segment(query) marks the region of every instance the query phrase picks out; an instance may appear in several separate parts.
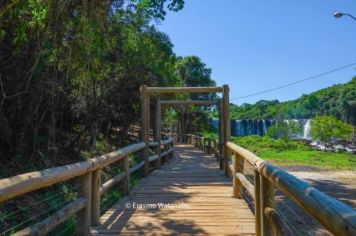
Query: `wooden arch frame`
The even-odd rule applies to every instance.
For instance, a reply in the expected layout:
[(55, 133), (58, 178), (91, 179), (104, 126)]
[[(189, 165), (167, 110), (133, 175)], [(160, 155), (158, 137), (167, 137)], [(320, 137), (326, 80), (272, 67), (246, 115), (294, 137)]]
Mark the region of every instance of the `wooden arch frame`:
[[(145, 164), (144, 169), (145, 176), (149, 171), (149, 161), (148, 163), (149, 149), (148, 144), (149, 140), (150, 118), (150, 94), (157, 94), (158, 96), (156, 107), (155, 128), (155, 140), (158, 144), (157, 153), (159, 157), (161, 137), (160, 133), (161, 125), (161, 106), (166, 105), (172, 106), (179, 105), (191, 105), (204, 106), (217, 105), (219, 112), (219, 151), (225, 155), (219, 157), (223, 164), (225, 175), (228, 176), (228, 172), (229, 166), (227, 142), (230, 141), (231, 131), (231, 127), (229, 109), (229, 85), (224, 85), (221, 87), (147, 87), (146, 85), (142, 85), (140, 89), (141, 93), (141, 131), (142, 141), (147, 144), (143, 151), (143, 156)], [(174, 101), (160, 101), (160, 94), (174, 94), (176, 93), (222, 93), (222, 99), (216, 101), (206, 100), (196, 100)]]

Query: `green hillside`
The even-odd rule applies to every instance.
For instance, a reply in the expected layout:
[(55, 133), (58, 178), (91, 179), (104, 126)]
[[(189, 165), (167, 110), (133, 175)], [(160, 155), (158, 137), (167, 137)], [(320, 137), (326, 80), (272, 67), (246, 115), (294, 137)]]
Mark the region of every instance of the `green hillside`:
[(323, 89), (317, 91), (310, 94), (304, 95), (297, 99), (292, 101), (282, 102), (275, 100), (270, 101), (262, 100), (254, 104), (243, 104), (240, 106), (231, 104), (231, 114), (232, 118), (245, 119), (304, 119), (319, 115), (330, 115), (343, 120), (349, 123), (356, 124), (356, 75), (350, 82), (343, 84), (339, 84)]

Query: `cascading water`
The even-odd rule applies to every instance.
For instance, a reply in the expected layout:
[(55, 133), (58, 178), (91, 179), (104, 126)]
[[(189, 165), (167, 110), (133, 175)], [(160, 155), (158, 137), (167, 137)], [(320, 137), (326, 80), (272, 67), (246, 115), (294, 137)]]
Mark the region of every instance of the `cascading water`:
[(303, 134), (303, 138), (306, 139), (311, 139), (311, 121), (312, 120), (308, 119), (305, 124), (304, 127)]
[(261, 135), (265, 135), (267, 133), (267, 129), (266, 122), (265, 120), (262, 120), (263, 130), (263, 134)]
[[(231, 134), (233, 136), (239, 136), (258, 135), (262, 136), (266, 135), (268, 128), (273, 125), (278, 123), (278, 120), (263, 120), (265, 119), (255, 120), (240, 119), (238, 120), (231, 120), (231, 129), (232, 127)], [(281, 121), (290, 124), (296, 124), (296, 126), (300, 127), (300, 131), (293, 135), (293, 138), (300, 139), (311, 139), (310, 131), (311, 129), (311, 120), (294, 119), (286, 120)], [(218, 119), (211, 119), (210, 124), (218, 130), (219, 123)]]

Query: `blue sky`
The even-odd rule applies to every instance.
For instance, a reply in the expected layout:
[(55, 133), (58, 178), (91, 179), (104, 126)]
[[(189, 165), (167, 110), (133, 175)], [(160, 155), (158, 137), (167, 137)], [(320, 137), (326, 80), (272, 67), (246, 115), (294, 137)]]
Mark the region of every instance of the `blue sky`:
[[(335, 19), (332, 14), (337, 11), (350, 13), (356, 16), (356, 0), (350, 0), (272, 0), (268, 1), (258, 0), (186, 0), (184, 9), (177, 13), (169, 12), (166, 18), (158, 28), (169, 35), (174, 45), (175, 54), (183, 56), (198, 55), (213, 71), (212, 76), (218, 85), (230, 84), (231, 98), (239, 97), (288, 83), (328, 71), (344, 65), (356, 62), (356, 22), (347, 17)], [(239, 104), (247, 102), (253, 103), (261, 99), (278, 99), (282, 101), (295, 99), (304, 94), (338, 83), (349, 81), (356, 74), (355, 65), (353, 67), (310, 81), (269, 93), (239, 100), (232, 100), (232, 102)]]

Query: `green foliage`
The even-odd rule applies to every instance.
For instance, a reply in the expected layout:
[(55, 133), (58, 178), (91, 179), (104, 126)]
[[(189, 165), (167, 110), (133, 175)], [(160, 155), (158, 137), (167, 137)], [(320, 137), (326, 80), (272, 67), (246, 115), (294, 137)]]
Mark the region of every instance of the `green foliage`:
[(267, 150), (271, 150), (279, 152), (296, 149), (305, 149), (304, 145), (301, 143), (297, 141), (291, 140), (288, 141), (288, 145), (287, 146), (285, 140), (280, 139), (276, 139), (266, 136), (257, 136), (251, 135), (253, 136), (238, 137), (234, 137), (233, 136), (232, 141), (248, 149), (249, 150), (258, 154), (263, 150), (263, 151)]
[(267, 136), (268, 136), (275, 139), (280, 139), (284, 142), (286, 147), (288, 147), (289, 141), (293, 138), (296, 133), (300, 132), (300, 128), (298, 123), (291, 121), (285, 121), (281, 120), (283, 121), (279, 121), (275, 124), (268, 128), (267, 132)]
[(309, 148), (299, 141), (291, 140), (289, 147), (285, 147), (284, 141), (273, 139), (268, 137), (252, 136), (248, 136), (244, 137), (236, 137), (232, 139), (233, 142), (255, 153), (263, 159), (270, 161), (275, 164), (283, 166), (300, 165), (314, 166), (334, 170), (356, 170), (355, 156), (347, 153), (336, 153), (320, 151)]
[[(244, 119), (306, 119), (320, 115), (329, 115), (350, 123), (356, 125), (355, 113), (356, 89), (356, 76), (351, 81), (345, 84), (340, 84), (332, 86), (328, 88), (322, 89), (307, 95), (305, 95), (293, 101), (281, 102), (277, 100), (268, 101), (262, 100), (254, 104), (242, 104), (241, 106), (231, 105), (231, 115), (233, 118)], [(215, 115), (217, 117), (216, 112)]]
[[(215, 81), (211, 77), (211, 69), (204, 64), (199, 57), (195, 56), (190, 56), (182, 58), (178, 58), (175, 69), (175, 72), (181, 86), (194, 87), (214, 86), (216, 85)], [(186, 107), (175, 108), (175, 112), (176, 112), (182, 126), (182, 131), (187, 134), (189, 133), (207, 131), (213, 131), (212, 127), (209, 124), (209, 120), (208, 113), (211, 112), (211, 108), (207, 107), (191, 106), (184, 106)], [(214, 94), (190, 94), (189, 96), (180, 94), (178, 97), (180, 99), (203, 100), (212, 99), (217, 96)]]
[(330, 116), (318, 116), (311, 119), (311, 135), (314, 139), (319, 140), (324, 143), (331, 141), (331, 139), (341, 139), (346, 140), (350, 138), (352, 134), (353, 130), (352, 126), (342, 121)]

